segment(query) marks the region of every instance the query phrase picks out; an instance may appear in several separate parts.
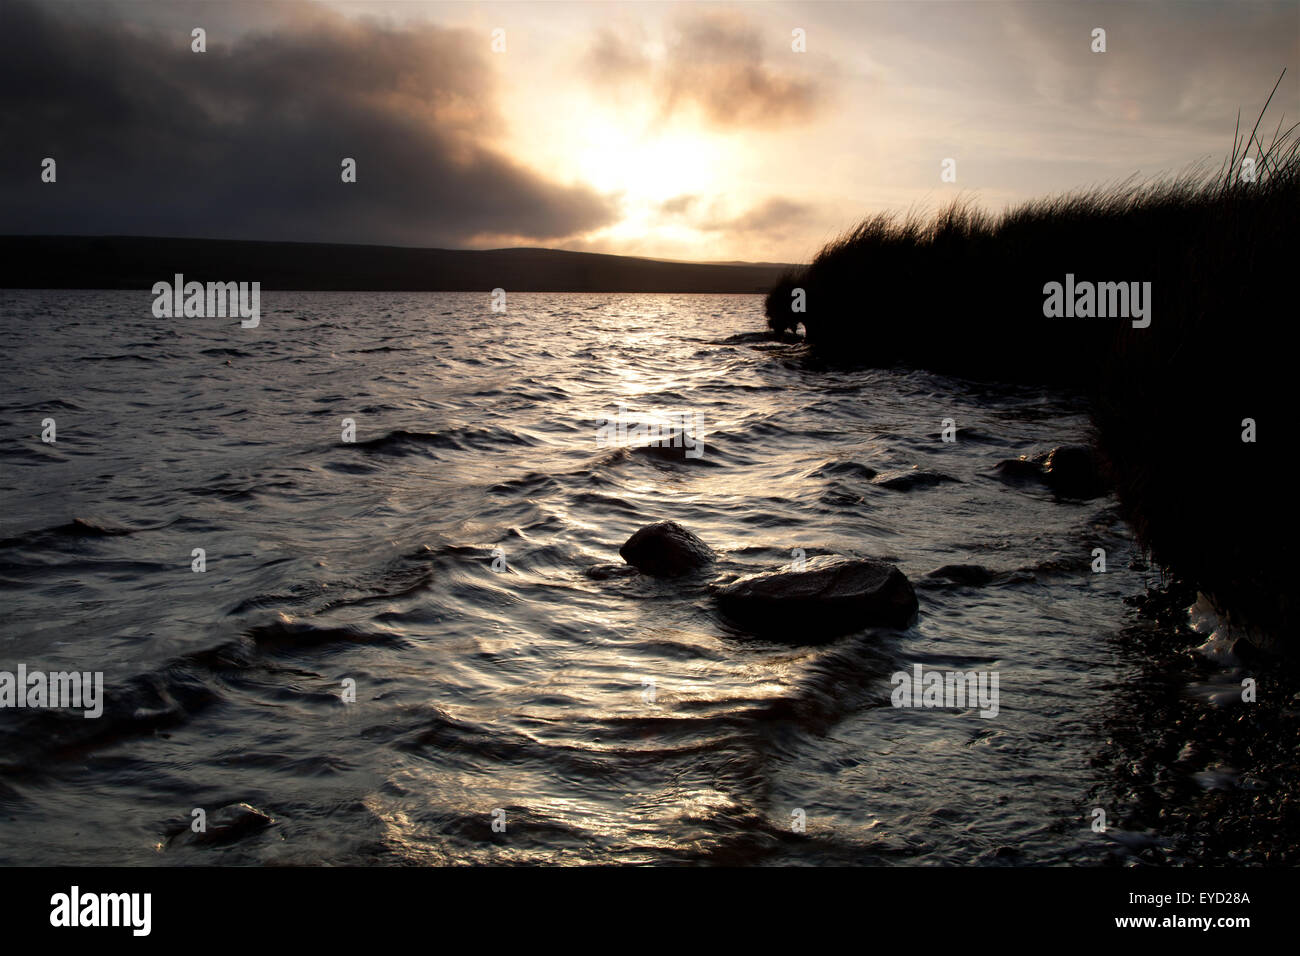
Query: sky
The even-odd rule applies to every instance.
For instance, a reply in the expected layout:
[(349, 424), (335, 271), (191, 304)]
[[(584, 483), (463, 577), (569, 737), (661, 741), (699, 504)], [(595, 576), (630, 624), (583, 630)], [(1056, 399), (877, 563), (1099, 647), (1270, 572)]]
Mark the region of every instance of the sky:
[[(1278, 3), (883, 0), (823, 3), (522, 3), (328, 2), (0, 0), (0, 233), (182, 236), (471, 248), (535, 246), (701, 261), (807, 262), (825, 242), (877, 211), (925, 213), (959, 197), (994, 212), (1035, 197), (1182, 171), (1199, 162), (1215, 168), (1230, 149), (1238, 109), (1249, 127), (1284, 67), (1288, 70), (1264, 125), (1300, 119), (1300, 0)], [(356, 160), (356, 182), (342, 182), (342, 159)], [(56, 159), (56, 182), (40, 181), (45, 158)], [(192, 50), (195, 27), (206, 31), (206, 52)], [(1105, 30), (1106, 52), (1093, 52), (1097, 28)]]

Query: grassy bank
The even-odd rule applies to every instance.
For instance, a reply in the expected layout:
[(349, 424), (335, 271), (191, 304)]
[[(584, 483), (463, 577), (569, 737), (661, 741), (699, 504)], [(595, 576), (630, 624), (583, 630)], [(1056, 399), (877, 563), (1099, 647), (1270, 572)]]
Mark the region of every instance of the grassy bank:
[[(1221, 169), (1035, 201), (995, 217), (958, 203), (929, 221), (878, 215), (827, 246), (806, 269), (784, 276), (765, 300), (769, 324), (777, 332), (803, 324), (810, 344), (831, 355), (881, 366), (904, 364), (970, 377), (1085, 387), (1092, 396), (1098, 445), (1109, 465), (1122, 505), (1151, 557), (1206, 594), (1236, 622), (1278, 637), (1296, 622), (1289, 452), (1294, 446), (1285, 394), (1292, 379), (1296, 276), (1295, 218), (1300, 206), (1300, 141), (1279, 123), (1270, 136), (1240, 131)], [(1147, 290), (1144, 319), (1120, 316), (1092, 317), (1053, 317), (1049, 283), (1139, 283), (1129, 291)], [(1107, 286), (1108, 312), (1121, 305), (1118, 287)], [(1243, 441), (1244, 419), (1253, 419), (1257, 441)], [(807, 311), (792, 311), (801, 289)]]

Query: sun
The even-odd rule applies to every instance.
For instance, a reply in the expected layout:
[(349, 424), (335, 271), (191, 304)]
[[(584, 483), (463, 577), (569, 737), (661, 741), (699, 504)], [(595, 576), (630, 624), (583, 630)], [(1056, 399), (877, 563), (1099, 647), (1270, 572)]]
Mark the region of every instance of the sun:
[(660, 202), (685, 195), (715, 193), (718, 187), (718, 173), (723, 151), (714, 137), (683, 129), (638, 129), (636, 123), (623, 123), (612, 117), (593, 117), (581, 129), (574, 147), (578, 176), (600, 191), (620, 193), (630, 200)]
[(570, 97), (542, 123), (528, 122), (521, 116), (511, 116), (516, 137), (513, 154), (530, 157), (530, 168), (554, 180), (593, 189), (618, 204), (618, 218), (584, 237), (590, 241), (650, 255), (691, 258), (710, 244), (716, 230), (715, 220), (746, 199), (736, 189), (746, 192), (734, 172), (747, 161), (735, 137), (696, 122), (691, 116), (663, 117), (651, 101), (626, 101), (615, 107), (584, 91)]

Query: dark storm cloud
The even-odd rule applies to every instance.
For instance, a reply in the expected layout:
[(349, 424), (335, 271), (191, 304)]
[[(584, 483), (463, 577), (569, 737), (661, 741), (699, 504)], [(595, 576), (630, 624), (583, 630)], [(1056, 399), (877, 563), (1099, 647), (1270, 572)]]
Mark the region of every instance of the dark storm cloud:
[[(795, 71), (801, 55), (791, 52), (789, 34), (780, 35), (782, 46), (739, 15), (727, 13), (706, 13), (683, 18), (669, 36), (663, 58), (650, 57), (635, 41), (605, 29), (598, 34), (586, 58), (587, 71), (596, 85), (616, 90), (630, 83), (651, 88), (665, 117), (687, 106), (697, 107), (709, 122), (721, 127), (771, 127), (810, 120), (825, 102), (825, 92), (818, 82)], [(788, 63), (779, 64), (779, 55), (788, 55)]]
[[(618, 215), (612, 201), (589, 190), (550, 183), (490, 145), (498, 130), (487, 36), (427, 26), (396, 30), (299, 5), (277, 5), (273, 30), (237, 35), (221, 30), (216, 15), (181, 14), (170, 19), (148, 4), (149, 26), (126, 5), (115, 20), (98, 7), (62, 4), (44, 9), (5, 0), (0, 11), (0, 232), (109, 233), (458, 246), (478, 238), (563, 239), (609, 223)], [(190, 28), (208, 23), (208, 53), (190, 52)], [(39, 182), (41, 159), (57, 159), (57, 185)], [(343, 157), (358, 161), (357, 184), (339, 181)]]

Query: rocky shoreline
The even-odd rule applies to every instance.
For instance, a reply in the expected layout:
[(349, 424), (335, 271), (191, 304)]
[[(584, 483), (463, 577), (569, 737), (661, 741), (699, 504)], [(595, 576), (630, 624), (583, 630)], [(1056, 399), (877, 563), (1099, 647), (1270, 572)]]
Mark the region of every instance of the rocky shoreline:
[[(1092, 760), (1108, 779), (1089, 793), (1089, 805), (1078, 809), (1083, 820), (1102, 810), (1110, 853), (1105, 862), (1113, 866), (1241, 865), (1296, 865), (1300, 860), (1300, 813), (1289, 794), (1300, 784), (1300, 772), (1292, 758), (1300, 732), (1300, 670), (1295, 661), (1268, 650), (1268, 642), (1243, 633), (1214, 615), (1204, 596), (1185, 583), (1160, 575), (1145, 593), (1128, 598), (1130, 621), (1119, 634), (1116, 649), (1131, 676), (1113, 687), (1114, 700), (1097, 731), (1104, 742)], [(984, 587), (996, 577), (979, 565), (947, 565), (929, 572), (914, 586), (890, 559), (822, 554), (739, 577), (718, 570), (719, 554), (688, 529), (667, 519), (638, 529), (619, 550), (626, 564), (593, 566), (587, 573), (597, 580), (638, 574), (686, 582), (710, 592), (722, 620), (746, 633), (787, 643), (818, 644), (862, 628), (908, 628), (922, 609), (916, 593), (940, 586)], [(1011, 487), (1043, 487), (1062, 499), (1083, 500), (1110, 493), (1102, 463), (1087, 445), (1063, 445), (1046, 452), (998, 461), (991, 472)], [(919, 482), (921, 489), (944, 482)]]
[[(1135, 620), (1123, 630), (1116, 649), (1134, 676), (1114, 688), (1114, 701), (1102, 728), (1106, 743), (1094, 761), (1111, 772), (1112, 782), (1094, 794), (1096, 805), (1109, 810), (1114, 846), (1109, 862), (1122, 866), (1233, 865), (1296, 866), (1300, 861), (1300, 810), (1292, 796), (1300, 784), (1294, 753), (1300, 736), (1300, 670), (1293, 660), (1263, 651), (1243, 637), (1217, 653), (1189, 623), (1188, 608), (1197, 602), (1197, 591), (1178, 581), (1163, 581), (1131, 599)], [(1242, 682), (1253, 681), (1253, 695)]]

